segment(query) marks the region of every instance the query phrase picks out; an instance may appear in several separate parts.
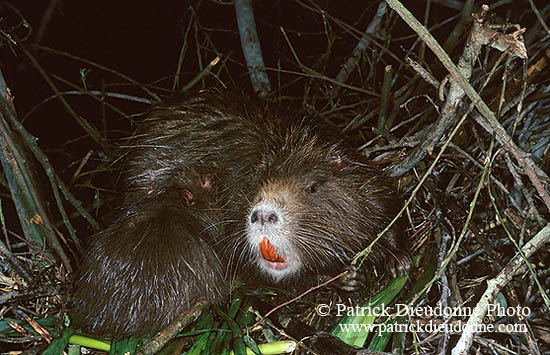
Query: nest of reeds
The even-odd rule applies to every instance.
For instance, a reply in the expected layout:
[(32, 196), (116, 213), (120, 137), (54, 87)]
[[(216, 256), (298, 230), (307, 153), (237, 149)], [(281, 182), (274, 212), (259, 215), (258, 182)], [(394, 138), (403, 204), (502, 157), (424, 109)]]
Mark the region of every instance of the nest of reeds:
[[(366, 353), (361, 347), (384, 353), (519, 353), (542, 354), (550, 351), (549, 249), (550, 233), (550, 5), (544, 1), (429, 1), (293, 1), (253, 3), (258, 35), (247, 38), (262, 44), (263, 66), (243, 54), (237, 26), (251, 26), (234, 11), (244, 4), (207, 1), (163, 5), (157, 12), (148, 13), (153, 4), (130, 9), (105, 4), (114, 25), (68, 5), (64, 13), (56, 1), (41, 5), (1, 4), (0, 41), (3, 58), (1, 65), (2, 202), (0, 213), (4, 236), (0, 244), (0, 341), (4, 350), (61, 353), (75, 330), (65, 322), (70, 302), (70, 287), (88, 238), (107, 224), (117, 198), (119, 172), (116, 150), (133, 131), (135, 117), (155, 103), (175, 93), (220, 84), (300, 110), (334, 127), (334, 132), (355, 145), (358, 151), (398, 181), (414, 265), (406, 282), (385, 279), (363, 292), (343, 294), (322, 286), (297, 299), (284, 293), (237, 291), (239, 301), (204, 312), (200, 319), (184, 328), (188, 336), (170, 345), (174, 351), (215, 353), (279, 341), (292, 341), (297, 353), (337, 354)], [(371, 305), (384, 300), (390, 314), (352, 320), (334, 312), (324, 316), (317, 311), (320, 304), (357, 306), (370, 299)], [(383, 332), (338, 332), (339, 325), (352, 323), (386, 325)], [(157, 26), (141, 20), (156, 16), (173, 27)], [(118, 349), (135, 349), (137, 341), (118, 342)], [(78, 22), (95, 23), (95, 31), (83, 31)], [(116, 39), (89, 40), (107, 33)], [(153, 40), (139, 39), (155, 29)], [(130, 47), (144, 56), (125, 53)], [(404, 325), (401, 333), (388, 325)], [(157, 351), (148, 344), (140, 351)], [(398, 314), (396, 304), (409, 311)], [(121, 51), (115, 50), (117, 40), (121, 41)]]

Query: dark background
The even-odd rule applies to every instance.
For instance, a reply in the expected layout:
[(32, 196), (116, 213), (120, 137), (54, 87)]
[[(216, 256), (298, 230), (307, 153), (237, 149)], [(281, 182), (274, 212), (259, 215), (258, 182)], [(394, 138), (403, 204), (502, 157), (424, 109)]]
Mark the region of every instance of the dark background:
[[(218, 78), (228, 86), (252, 93), (242, 54), (233, 4), (221, 4), (212, 0), (188, 1), (98, 1), (58, 1), (39, 45), (52, 48), (89, 60), (126, 75), (141, 83), (155, 85), (154, 91), (163, 96), (169, 96), (185, 34), (191, 22), (191, 29), (187, 38), (188, 49), (183, 60), (180, 88), (200, 71), (196, 44), (200, 43), (201, 62), (206, 64), (219, 54), (230, 59)], [(58, 174), (74, 188), (74, 193), (89, 205), (99, 193), (109, 195), (117, 189), (118, 176), (107, 171), (103, 174), (94, 171), (112, 167), (97, 146), (56, 99), (43, 103), (45, 99), (54, 97), (53, 91), (24, 53), (23, 48), (31, 54), (51, 78), (56, 75), (82, 88), (81, 69), (91, 69), (85, 78), (88, 90), (102, 90), (123, 93), (151, 99), (143, 90), (132, 86), (117, 76), (61, 55), (51, 53), (35, 45), (36, 37), (49, 2), (33, 0), (12, 0), (0, 4), (1, 29), (12, 35), (18, 44), (9, 43), (4, 36), (0, 50), (0, 67), (15, 99), (15, 106), (27, 129), (39, 139), (40, 146), (48, 156)], [(257, 26), (267, 67), (301, 72), (280, 29), (284, 28), (296, 52), (303, 64), (329, 77), (334, 77), (357, 43), (357, 39), (308, 7), (318, 6), (334, 17), (361, 31), (370, 23), (379, 2), (359, 0), (303, 2), (282, 1), (254, 1), (254, 7)], [(134, 130), (133, 117), (148, 109), (149, 105), (109, 100), (127, 114), (121, 116), (86, 96), (66, 96), (74, 110), (103, 133), (111, 145), (116, 146)], [(399, 18), (392, 26), (392, 56), (381, 54), (372, 78), (366, 82), (352, 78), (351, 83), (380, 93), (383, 68), (390, 63), (397, 69), (418, 37)], [(269, 71), (272, 86), (276, 88), (281, 83), (282, 93), (299, 101), (310, 83), (294, 74), (281, 74)], [(515, 19), (529, 7), (528, 0), (515, 0), (495, 9), (493, 22), (505, 22), (507, 18)], [(432, 1), (428, 26), (433, 26), (460, 12)], [(411, 0), (403, 2), (422, 22), (426, 6), (426, 1)], [(89, 175), (71, 181), (79, 163), (90, 150), (94, 153), (86, 167)], [(426, 61), (437, 78), (442, 78), (446, 72), (427, 49)], [(454, 20), (431, 31), (442, 43), (456, 24)], [(29, 39), (23, 40), (27, 30), (18, 25), (21, 20), (14, 8), (27, 20), (33, 31)], [(521, 25), (530, 26), (536, 21), (532, 15), (518, 18)], [(60, 91), (77, 89), (53, 78)], [(460, 54), (462, 46), (458, 45), (450, 54), (455, 58)], [(495, 1), (477, 2), (477, 6)], [(415, 75), (409, 69), (404, 75)], [(545, 0), (536, 2), (543, 6)]]
[[(230, 55), (232, 79), (237, 87), (245, 91), (251, 91), (244, 66), (232, 3), (221, 5), (213, 0), (191, 1), (97, 1), (59, 1), (49, 22), (40, 45), (57, 49), (92, 61), (129, 76), (142, 83), (152, 83), (161, 80), (159, 85), (170, 88), (186, 29), (192, 15), (203, 30), (209, 33), (212, 43), (207, 46), (223, 55)], [(303, 64), (314, 66), (320, 55), (329, 55), (332, 63), (325, 74), (334, 76), (343, 62), (356, 44), (356, 40), (339, 32), (332, 53), (322, 53), (328, 47), (323, 18), (304, 7), (312, 5), (306, 1), (302, 4), (294, 1), (255, 1), (254, 5), (259, 35), (267, 67), (276, 68), (279, 64), (285, 69), (298, 70), (278, 27), (284, 27)], [(1, 51), (1, 64), (9, 86), (16, 98), (16, 106), (21, 116), (44, 98), (51, 95), (51, 90), (14, 45), (7, 46), (5, 41)], [(342, 1), (325, 0), (316, 2), (328, 13), (363, 32), (376, 10), (379, 1), (348, 0)], [(33, 53), (45, 69), (75, 83), (79, 83), (79, 70), (89, 66), (35, 49)], [(33, 28), (33, 36), (24, 45), (32, 44), (49, 1), (13, 0), (7, 2), (17, 8)], [(194, 36), (192, 29), (187, 53), (183, 63), (183, 84), (199, 71)], [(432, 2), (429, 26), (459, 13)], [(94, 69), (88, 76), (88, 89), (98, 89), (112, 78)], [(528, 9), (528, 0), (513, 0), (514, 6), (502, 6), (494, 13), (504, 17), (511, 15), (510, 10)], [(422, 22), (426, 5), (426, 1), (411, 0), (403, 2)], [(2, 20), (4, 27), (19, 20), (8, 6), (0, 5)], [(395, 56), (403, 58), (414, 38), (395, 42)], [(432, 32), (442, 42), (456, 23), (452, 21)], [(401, 20), (392, 35), (407, 35), (412, 33)], [(292, 87), (288, 94), (301, 95), (300, 88)], [(54, 135), (60, 131), (50, 127), (43, 128)], [(273, 85), (277, 83), (275, 73), (270, 73)], [(44, 112), (33, 115), (43, 121)], [(214, 58), (216, 53), (211, 52), (206, 62)], [(532, 18), (524, 18), (526, 24), (532, 24)], [(477, 5), (496, 1), (479, 1)], [(388, 56), (384, 61), (394, 64)], [(86, 118), (93, 120), (93, 113)]]
[[(43, 47), (49, 47), (96, 63), (128, 76), (163, 97), (170, 96), (179, 56), (189, 25), (188, 48), (183, 60), (179, 89), (200, 72), (198, 53), (203, 66), (218, 55), (227, 60), (217, 79), (212, 76), (205, 82), (199, 82), (196, 87), (221, 81), (231, 88), (252, 93), (241, 49), (233, 4), (221, 4), (213, 0), (173, 1), (59, 0), (40, 41), (36, 38), (49, 2), (44, 0), (8, 0), (0, 4), (0, 67), (13, 96), (19, 118), (38, 141), (39, 145), (70, 190), (103, 225), (108, 225), (112, 210), (121, 203), (116, 192), (121, 186), (116, 154), (104, 152), (85, 132), (66, 111), (29, 57), (33, 57), (61, 92), (83, 90), (80, 70), (88, 70), (85, 88), (132, 95), (153, 100), (144, 90), (113, 74), (63, 55), (52, 53)], [(256, 1), (253, 5), (266, 66), (302, 73), (280, 29), (284, 29), (301, 62), (318, 73), (334, 78), (359, 40), (335, 23), (335, 19), (363, 32), (372, 19), (379, 2), (366, 0)], [(440, 223), (440, 216), (429, 211), (446, 211), (459, 232), (480, 172), (461, 155), (448, 152), (419, 194), (412, 214), (413, 224), (427, 226), (425, 239), (416, 234), (417, 240), (434, 244), (429, 225)], [(381, 92), (384, 67), (390, 63), (396, 74), (392, 93), (414, 80), (415, 73), (403, 63), (407, 54), (430, 71), (440, 81), (448, 74), (428, 48), (422, 57), (418, 36), (400, 19), (395, 17), (383, 25), (378, 41), (382, 47), (389, 38), (388, 53), (370, 46), (360, 65), (362, 72), (354, 74), (347, 83), (377, 93)], [(73, 109), (102, 133), (112, 148), (124, 145), (124, 138), (135, 129), (135, 118), (149, 109), (149, 105), (117, 99), (106, 100), (124, 112), (119, 114), (86, 95), (64, 96)], [(271, 84), (290, 106), (303, 111), (302, 98), (306, 95), (319, 97), (321, 102), (330, 85), (321, 79), (269, 71)], [(418, 90), (409, 95), (411, 102), (406, 108), (393, 107), (399, 114), (394, 125), (422, 111), (428, 112), (421, 122), (409, 122), (395, 137), (410, 136), (438, 117), (433, 106), (426, 98), (437, 100), (436, 90), (418, 79)], [(501, 4), (490, 15), (490, 23), (517, 23), (528, 30), (534, 28), (537, 20), (529, 9), (529, 0), (478, 0), (474, 12), (478, 12), (481, 4)], [(450, 275), (469, 282), (465, 287), (471, 295), (480, 293), (486, 283), (478, 281), (505, 265), (505, 259), (491, 255), (464, 264)], [(440, 44), (445, 41), (456, 24), (461, 11), (439, 4), (453, 0), (433, 0), (427, 25)], [(454, 141), (481, 163), (490, 139), (478, 126), (466, 123), (462, 136)], [(339, 128), (379, 105), (376, 95), (366, 98), (349, 89), (345, 98), (339, 97), (339, 104), (361, 102), (334, 119)], [(0, 197), (8, 230), (21, 234), (18, 216), (9, 202), (11, 195), (1, 176)], [(472, 82), (476, 90), (487, 76), (494, 59), (500, 55), (497, 50), (484, 50), (476, 66)], [(74, 210), (70, 204), (64, 201), (79, 239), (84, 240), (95, 232)], [(493, 220), (489, 198), (482, 192), (475, 217), (478, 226)], [(491, 85), (483, 93), (488, 102), (496, 102), (503, 84), (501, 68)], [(403, 0), (404, 5), (423, 23), (428, 1), (420, 0)], [(364, 142), (373, 136), (374, 119), (352, 133), (355, 139)], [(515, 186), (502, 161), (492, 172), (508, 187)], [(50, 191), (49, 203), (60, 231), (68, 239), (68, 233), (61, 223)], [(449, 52), (456, 64), (465, 43), (463, 36)], [(453, 193), (448, 196), (445, 188), (454, 173), (462, 175)], [(529, 65), (544, 56), (540, 47), (544, 42), (539, 34), (535, 40), (539, 57), (531, 56)], [(418, 258), (427, 259), (436, 251), (421, 245)], [(515, 248), (499, 246), (499, 255), (509, 258)], [(477, 238), (470, 238), (461, 255), (472, 252)], [(90, 157), (79, 176), (74, 176), (78, 166), (90, 152)], [(52, 188), (43, 173), (40, 182), (47, 194)], [(27, 39), (28, 29), (22, 27), (18, 11), (33, 30)], [(498, 229), (491, 237), (504, 239), (505, 233)], [(325, 18), (311, 9), (317, 6), (326, 12)], [(16, 252), (27, 253), (26, 245), (19, 243)], [(536, 0), (540, 10), (548, 4), (548, 0)], [(518, 75), (507, 82), (524, 83)], [(64, 247), (72, 251), (76, 249), (70, 240)], [(431, 297), (434, 301), (438, 296), (434, 286)], [(75, 251), (71, 256), (76, 265), (78, 255)], [(507, 195), (500, 198), (507, 207)], [(547, 71), (541, 83), (548, 82)], [(521, 61), (517, 60), (512, 65), (521, 66)], [(411, 182), (418, 177), (411, 172)]]

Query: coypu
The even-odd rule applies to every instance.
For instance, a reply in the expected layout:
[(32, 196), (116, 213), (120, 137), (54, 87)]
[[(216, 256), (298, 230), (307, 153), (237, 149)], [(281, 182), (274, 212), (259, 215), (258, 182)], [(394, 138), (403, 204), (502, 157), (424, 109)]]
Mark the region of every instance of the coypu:
[[(269, 140), (272, 148), (264, 152), (261, 163), (257, 165), (255, 189), (247, 209), (245, 235), (240, 234), (235, 237), (235, 243), (241, 245), (230, 249), (245, 250), (240, 257), (243, 263), (252, 264), (251, 269), (256, 277), (262, 277), (274, 285), (298, 285), (309, 287), (320, 281), (320, 277), (334, 276), (346, 269), (353, 269), (349, 262), (354, 255), (368, 246), (382, 229), (388, 225), (398, 211), (398, 200), (390, 184), (384, 181), (381, 172), (360, 161), (360, 157), (327, 137), (321, 137), (316, 128), (302, 122), (271, 133)], [(393, 276), (401, 275), (408, 270), (410, 263), (401, 226), (397, 224), (375, 243), (366, 262), (371, 266), (381, 265)]]
[[(285, 286), (297, 281), (310, 286), (321, 277), (335, 274), (350, 266), (349, 259), (368, 245), (395, 215), (393, 194), (378, 171), (358, 162), (354, 153), (328, 137), (323, 137), (302, 119), (297, 121), (278, 114), (274, 107), (216, 90), (207, 90), (157, 106), (149, 113), (131, 142), (126, 160), (126, 190), (119, 219), (94, 240), (76, 283), (75, 313), (82, 315), (90, 330), (97, 333), (127, 334), (156, 332), (200, 298), (217, 303), (228, 294), (235, 278)], [(369, 259), (375, 264), (384, 264), (392, 272), (407, 270), (409, 260), (404, 248), (399, 246), (400, 233), (394, 228), (375, 244)]]
[(190, 210), (175, 206), (166, 206), (157, 208), (144, 204), (129, 209), (109, 228), (96, 237), (81, 266), (82, 274), (76, 282), (75, 307), (76, 318), (87, 326), (86, 329), (94, 333), (124, 335), (149, 333), (160, 329), (198, 300), (203, 299), (214, 303), (222, 300), (229, 290), (223, 274), (223, 267), (218, 257), (206, 240), (207, 233)]
[[(112, 225), (93, 238), (74, 284), (74, 316), (78, 323), (84, 323), (85, 329), (93, 333), (122, 335), (151, 333), (159, 330), (200, 298), (216, 303), (228, 294), (234, 275), (226, 275), (226, 267), (219, 258), (223, 211), (217, 191), (230, 184), (243, 184), (246, 180), (246, 167), (259, 159), (248, 152), (263, 150), (261, 137), (254, 135), (257, 122), (242, 118), (243, 112), (240, 98), (217, 91), (173, 100), (153, 108), (146, 116), (135, 135), (130, 139), (124, 159), (124, 180), (125, 190), (118, 217)], [(251, 112), (252, 117), (264, 117), (267, 113)], [(245, 140), (241, 132), (247, 132)]]

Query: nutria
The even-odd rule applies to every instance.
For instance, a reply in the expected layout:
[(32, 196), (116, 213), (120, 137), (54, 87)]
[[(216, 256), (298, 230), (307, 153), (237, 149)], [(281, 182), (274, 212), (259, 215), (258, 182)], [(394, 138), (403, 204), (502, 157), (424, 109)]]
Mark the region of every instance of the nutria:
[(205, 241), (205, 232), (190, 211), (176, 206), (169, 206), (156, 208), (145, 204), (130, 209), (109, 228), (97, 237), (82, 264), (82, 274), (76, 283), (77, 287), (75, 309), (81, 320), (87, 325), (86, 329), (94, 333), (120, 335), (150, 333), (168, 324), (174, 317), (188, 309), (194, 302), (203, 299), (213, 302), (221, 301), (228, 291), (221, 263), (215, 252)]
[[(380, 171), (360, 162), (361, 158), (338, 142), (331, 142), (330, 138), (320, 136), (315, 127), (311, 127), (303, 120), (297, 124), (280, 130), (273, 130), (268, 140), (271, 148), (264, 152), (262, 159), (255, 171), (256, 180), (253, 184), (247, 207), (243, 208), (247, 213), (238, 231), (246, 230), (233, 236), (235, 245), (229, 250), (243, 250), (239, 256), (241, 263), (250, 265), (255, 277), (264, 277), (273, 284), (311, 286), (316, 283), (324, 276), (334, 276), (347, 268), (352, 269), (350, 262), (354, 255), (368, 246), (396, 215), (399, 201), (392, 188)], [(398, 223), (374, 244), (365, 265), (377, 266), (380, 272), (388, 271), (393, 276), (400, 275), (408, 270), (410, 262), (401, 225)]]
[[(152, 332), (158, 330), (200, 298), (216, 303), (227, 295), (235, 278), (284, 286), (297, 281), (304, 285), (314, 284), (320, 276), (332, 275), (349, 266), (350, 258), (368, 245), (395, 215), (395, 199), (390, 187), (383, 179), (380, 172), (367, 166), (353, 152), (331, 137), (321, 136), (315, 123), (278, 114), (275, 107), (217, 90), (207, 90), (159, 105), (149, 113), (131, 142), (126, 157), (126, 189), (119, 218), (113, 225), (94, 239), (76, 283), (76, 313), (82, 315), (90, 330), (99, 333), (123, 334)], [(391, 272), (406, 270), (409, 258), (400, 242), (403, 234), (394, 228), (376, 243), (369, 257), (373, 264), (382, 264)]]
[[(249, 110), (241, 103), (242, 98), (219, 91), (212, 91), (175, 99), (155, 107), (148, 113), (135, 134), (125, 147), (124, 180), (125, 189), (118, 217), (112, 225), (92, 239), (75, 284), (74, 316), (91, 332), (102, 334), (107, 333), (121, 335), (153, 333), (166, 325), (195, 301), (202, 299), (216, 303), (227, 295), (237, 272), (227, 273), (228, 267), (220, 259), (223, 236), (222, 231), (224, 186), (244, 184), (247, 180), (246, 168), (254, 163), (263, 149), (263, 140), (257, 122), (267, 115), (262, 105), (252, 105)], [(248, 114), (255, 119), (243, 117)]]

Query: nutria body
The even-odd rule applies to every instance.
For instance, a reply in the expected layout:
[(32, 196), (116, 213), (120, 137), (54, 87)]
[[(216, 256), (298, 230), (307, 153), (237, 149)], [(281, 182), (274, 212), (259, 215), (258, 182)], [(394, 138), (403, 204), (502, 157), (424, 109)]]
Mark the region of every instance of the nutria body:
[(147, 210), (155, 207), (144, 205), (130, 209), (109, 228), (95, 238), (94, 242), (81, 266), (83, 271), (76, 283), (76, 296), (75, 311), (92, 333), (119, 335), (138, 334), (153, 332), (166, 325), (176, 316), (186, 310), (195, 302), (201, 299), (216, 302), (223, 300), (229, 289), (223, 273), (223, 267), (217, 255), (206, 241), (209, 236), (192, 212), (175, 206), (168, 206), (156, 209), (154, 212)]
[[(368, 245), (395, 215), (395, 198), (390, 186), (382, 180), (380, 172), (369, 167), (338, 142), (319, 135), (317, 129), (301, 119), (283, 118), (271, 107), (214, 90), (206, 91), (161, 105), (150, 112), (133, 140), (127, 155), (127, 187), (119, 219), (93, 241), (76, 284), (76, 312), (83, 316), (91, 331), (116, 334), (145, 333), (159, 330), (198, 299), (218, 302), (227, 295), (235, 277), (284, 286), (298, 281), (304, 285), (315, 284), (319, 276), (334, 275), (349, 266), (350, 258)], [(409, 261), (405, 248), (401, 243), (402, 233), (394, 228), (376, 243), (369, 257), (371, 264), (382, 265), (391, 272), (407, 270)]]

